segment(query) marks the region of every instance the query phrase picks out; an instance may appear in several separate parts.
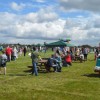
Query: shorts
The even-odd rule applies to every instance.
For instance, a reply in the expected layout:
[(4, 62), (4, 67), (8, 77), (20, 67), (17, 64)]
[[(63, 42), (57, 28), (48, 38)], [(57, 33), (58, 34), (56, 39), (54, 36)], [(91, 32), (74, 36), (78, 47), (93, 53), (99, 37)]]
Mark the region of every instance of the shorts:
[(6, 63), (4, 63), (0, 65), (0, 67), (6, 67)]

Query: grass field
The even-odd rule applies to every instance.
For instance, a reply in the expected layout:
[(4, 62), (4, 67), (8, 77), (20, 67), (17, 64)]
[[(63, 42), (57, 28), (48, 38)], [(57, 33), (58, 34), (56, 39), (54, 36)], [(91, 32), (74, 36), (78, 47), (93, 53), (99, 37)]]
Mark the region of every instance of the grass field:
[[(93, 71), (95, 65), (94, 56), (93, 54), (89, 54), (88, 57), (88, 61), (82, 63), (78, 62), (73, 62), (71, 67), (63, 67), (61, 73), (56, 73), (52, 72), (50, 73), (46, 73), (40, 72), (38, 77), (30, 75), (30, 70), (32, 69), (27, 66), (31, 66), (31, 60), (29, 56), (28, 55), (24, 57), (23, 55), (16, 60), (17, 61), (12, 61), (7, 63), (7, 75), (0, 75), (0, 100), (99, 100), (100, 98), (100, 75), (99, 75)], [(46, 54), (42, 53), (41, 54), (42, 57), (49, 57), (52, 52), (48, 51)]]

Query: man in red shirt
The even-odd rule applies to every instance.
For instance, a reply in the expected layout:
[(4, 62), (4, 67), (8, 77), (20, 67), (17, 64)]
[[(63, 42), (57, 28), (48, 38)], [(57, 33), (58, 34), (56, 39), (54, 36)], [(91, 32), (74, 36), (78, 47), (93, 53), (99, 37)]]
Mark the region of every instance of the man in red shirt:
[(6, 51), (7, 58), (7, 62), (8, 60), (10, 63), (11, 60), (12, 48), (8, 46), (5, 51)]

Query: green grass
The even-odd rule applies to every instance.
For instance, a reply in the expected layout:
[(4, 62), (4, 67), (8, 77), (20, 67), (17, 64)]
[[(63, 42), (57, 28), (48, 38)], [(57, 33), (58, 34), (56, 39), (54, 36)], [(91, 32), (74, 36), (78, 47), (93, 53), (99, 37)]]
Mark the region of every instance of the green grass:
[[(53, 73), (55, 72), (47, 73), (39, 73), (39, 76), (31, 76), (29, 71), (32, 69), (27, 66), (31, 66), (31, 60), (29, 56), (27, 55), (26, 57), (22, 56), (17, 59), (16, 61), (12, 61), (7, 63), (7, 75), (0, 75), (0, 100), (99, 100), (100, 98), (100, 75), (99, 75), (93, 71), (95, 65), (94, 56), (93, 54), (89, 54), (88, 57), (88, 61), (82, 63), (78, 62), (73, 62), (71, 67), (63, 67), (61, 73)], [(52, 52), (49, 51), (45, 54), (43, 53), (39, 54), (43, 57), (48, 57), (50, 56)]]

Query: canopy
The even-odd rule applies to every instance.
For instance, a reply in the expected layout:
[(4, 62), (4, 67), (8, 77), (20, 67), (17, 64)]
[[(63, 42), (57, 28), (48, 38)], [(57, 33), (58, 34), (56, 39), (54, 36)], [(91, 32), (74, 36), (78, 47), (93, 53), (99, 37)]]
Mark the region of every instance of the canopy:
[(54, 42), (47, 44), (46, 45), (46, 46), (51, 47), (63, 47), (61, 46), (65, 47), (63, 46), (69, 46), (67, 47), (75, 46), (69, 43), (66, 43), (66, 42), (59, 40), (61, 41)]
[(66, 43), (67, 47), (74, 47), (75, 45), (70, 43)]
[(61, 46), (66, 46), (66, 43), (60, 40), (61, 41), (54, 42), (47, 44), (45, 45), (47, 46), (52, 47), (56, 46), (54, 47)]

